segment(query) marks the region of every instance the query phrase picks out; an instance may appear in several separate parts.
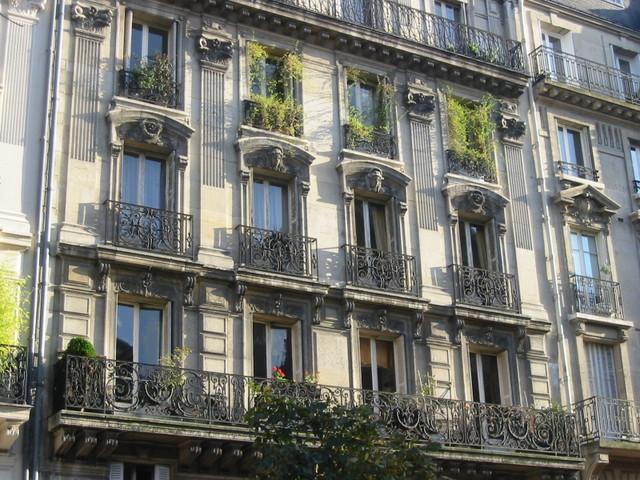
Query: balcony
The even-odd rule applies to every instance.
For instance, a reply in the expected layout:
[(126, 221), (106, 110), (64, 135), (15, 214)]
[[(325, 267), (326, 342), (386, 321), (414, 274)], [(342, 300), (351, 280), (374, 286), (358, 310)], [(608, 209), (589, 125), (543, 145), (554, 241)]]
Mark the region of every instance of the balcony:
[(254, 100), (243, 100), (243, 124), (247, 126), (295, 137), (302, 137), (303, 133), (303, 116), (302, 107), (294, 103), (293, 101), (281, 100), (275, 97), (266, 97), (253, 94)]
[(351, 285), (414, 295), (418, 295), (418, 284), (416, 273), (415, 257), (407, 255), (352, 245), (344, 245), (346, 257), (347, 283)]
[(107, 242), (113, 245), (164, 254), (189, 257), (193, 256), (192, 236), (191, 232), (192, 216), (176, 212), (154, 208), (113, 201), (107, 201)]
[(345, 144), (347, 148), (370, 154), (392, 159), (396, 157), (395, 137), (389, 133), (374, 131), (366, 135), (360, 135), (354, 132), (352, 128), (348, 125), (344, 125)]
[(623, 318), (622, 301), (620, 287), (619, 283), (606, 280), (578, 275), (571, 275), (570, 280), (574, 295), (575, 308), (577, 312), (617, 318)]
[(596, 440), (607, 440), (617, 442), (632, 442), (640, 444), (640, 402), (636, 402), (612, 398), (598, 397), (592, 397), (574, 405), (577, 418), (579, 435), (581, 443), (586, 443)]
[[(92, 419), (91, 434), (95, 436), (97, 430), (117, 430), (120, 424), (138, 438), (145, 433), (152, 436), (155, 442), (161, 442), (158, 426), (175, 422), (177, 430), (162, 432), (182, 444), (185, 436), (193, 435), (208, 438), (212, 433), (223, 432), (221, 439), (247, 432), (243, 414), (253, 405), (254, 391), (250, 385), (268, 381), (276, 391), (304, 402), (329, 401), (345, 407), (369, 405), (385, 424), (390, 432), (398, 432), (418, 442), (437, 442), (443, 446), (443, 450), (461, 448), (469, 455), (486, 453), (486, 461), (509, 463), (504, 455), (526, 453), (553, 457), (555, 461), (576, 459), (580, 455), (574, 414), (515, 406), (505, 406), (394, 393), (375, 392), (351, 388), (302, 383), (280, 382), (236, 375), (94, 358), (68, 356), (56, 364), (56, 385), (54, 394), (56, 406), (52, 427), (56, 428), (55, 422), (64, 423), (73, 430), (72, 422), (79, 428), (89, 423), (82, 418)], [(69, 439), (83, 438), (79, 433)], [(59, 442), (58, 447), (72, 448)], [(501, 452), (499, 459), (495, 460), (497, 451)], [(244, 442), (252, 441), (249, 434)], [(86, 448), (95, 448), (94, 442)]]
[(557, 162), (559, 172), (563, 174), (580, 178), (596, 182), (600, 181), (599, 180), (599, 174), (598, 170), (585, 166), (561, 161)]
[(171, 108), (178, 108), (181, 90), (181, 85), (173, 81), (163, 82), (153, 82), (143, 81), (141, 73), (133, 70), (119, 70), (119, 95), (140, 100), (146, 102)]
[[(640, 122), (640, 77), (620, 71), (614, 68), (579, 57), (555, 51), (551, 48), (542, 46), (534, 50), (530, 55), (534, 78), (538, 81), (542, 79), (549, 85), (539, 90), (541, 94), (587, 108), (605, 113), (612, 114)], [(581, 94), (580, 90), (589, 94)]]
[(26, 404), (27, 396), (27, 355), (26, 348), (21, 346), (0, 345), (0, 403), (11, 404)]
[(484, 180), (491, 183), (496, 183), (497, 180), (494, 166), (484, 162), (471, 158), (464, 157), (457, 154), (452, 150), (446, 150), (446, 155), (448, 163), (448, 172)]
[(255, 269), (280, 273), (287, 275), (317, 278), (318, 271), (317, 243), (316, 239), (293, 234), (240, 225), (237, 227), (239, 238), (240, 265)]
[(517, 281), (514, 275), (456, 264), (449, 266), (453, 273), (456, 303), (496, 308), (510, 311), (520, 313), (520, 302)]

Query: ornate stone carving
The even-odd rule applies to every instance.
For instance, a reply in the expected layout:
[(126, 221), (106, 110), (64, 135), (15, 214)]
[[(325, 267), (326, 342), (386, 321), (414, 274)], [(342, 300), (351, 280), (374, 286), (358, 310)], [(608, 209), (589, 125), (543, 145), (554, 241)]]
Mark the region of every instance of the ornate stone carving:
[(110, 270), (111, 264), (104, 262), (99, 262), (97, 267), (98, 271), (98, 277), (96, 283), (96, 291), (99, 293), (105, 293), (107, 289), (107, 280)]
[(187, 306), (191, 306), (194, 304), (193, 295), (195, 284), (195, 276), (188, 276), (185, 280), (185, 285), (183, 305)]
[(500, 335), (496, 335), (493, 330), (493, 327), (489, 325), (485, 325), (480, 330), (470, 331), (466, 333), (466, 337), (469, 342), (473, 344), (479, 345), (499, 347), (506, 350), (509, 346), (509, 342), (507, 337)]
[(628, 341), (629, 337), (627, 328), (620, 327), (619, 329), (618, 327), (619, 340), (620, 342), (624, 342)]
[(152, 144), (156, 144), (160, 142), (160, 136), (163, 130), (163, 126), (161, 122), (157, 120), (153, 119), (146, 118), (141, 120), (139, 124), (143, 140), (148, 143)]
[(519, 327), (517, 330), (517, 342), (516, 349), (517, 353), (518, 353), (522, 354), (526, 352), (526, 331), (524, 327)]
[(586, 333), (586, 326), (584, 321), (575, 321), (573, 325), (576, 336), (580, 336)]
[(452, 344), (459, 345), (462, 343), (462, 332), (464, 328), (465, 324), (464, 320), (460, 318), (454, 318), (453, 321)]
[(382, 193), (383, 189), (383, 182), (384, 178), (381, 170), (377, 168), (373, 168), (368, 172), (367, 177), (368, 182), (370, 189), (376, 193)]
[(324, 303), (324, 297), (321, 295), (314, 295), (314, 306), (313, 325), (320, 325), (322, 320), (322, 307)]
[(580, 185), (562, 191), (555, 195), (553, 199), (563, 217), (564, 223), (571, 223), (600, 229), (607, 235), (609, 231), (610, 216), (611, 218), (621, 206), (591, 185)]
[(209, 39), (201, 35), (197, 40), (196, 47), (201, 55), (202, 60), (217, 64), (227, 66), (228, 60), (232, 58), (233, 52), (231, 42), (223, 42), (218, 39)]
[(483, 193), (479, 190), (473, 190), (467, 193), (467, 200), (469, 211), (475, 213), (484, 215), (486, 213), (484, 208), (485, 198)]
[(178, 141), (173, 135), (167, 135), (164, 131), (164, 127), (161, 121), (151, 118), (144, 118), (137, 122), (126, 123), (117, 128), (119, 137), (143, 143), (151, 144), (163, 147), (172, 150), (178, 149)]
[(353, 315), (354, 305), (355, 307), (354, 301), (350, 299), (344, 299), (344, 328), (348, 329), (351, 328)]
[(281, 292), (270, 297), (258, 296), (253, 296), (249, 297), (248, 301), (252, 311), (262, 314), (288, 318), (297, 320), (304, 318), (304, 309), (301, 304), (288, 301)]
[(10, 12), (24, 15), (34, 17), (41, 11), (45, 9), (46, 4), (46, 0), (9, 0), (8, 4), (11, 6)]
[(270, 164), (271, 170), (278, 172), (284, 172), (286, 169), (284, 163), (284, 153), (282, 148), (278, 146), (274, 146), (269, 149), (267, 153), (267, 158)]
[(174, 298), (176, 293), (173, 288), (165, 284), (155, 282), (152, 274), (150, 270), (137, 277), (129, 277), (115, 283), (116, 291), (129, 293), (145, 297), (168, 298)]
[(94, 32), (97, 32), (110, 25), (112, 18), (112, 14), (110, 10), (106, 9), (99, 10), (92, 6), (83, 6), (79, 4), (74, 4), (71, 10), (71, 18), (75, 21), (78, 28)]
[(413, 330), (414, 332), (413, 336), (414, 340), (422, 340), (422, 333), (421, 329), (424, 317), (423, 311), (417, 310), (413, 312), (414, 328)]
[(247, 288), (245, 284), (241, 283), (236, 283), (236, 304), (235, 309), (237, 313), (242, 313), (244, 310), (244, 299), (246, 292)]
[(410, 114), (431, 121), (436, 105), (435, 104), (435, 95), (428, 95), (408, 90), (405, 97), (405, 104), (408, 109)]
[(500, 130), (503, 134), (505, 138), (510, 138), (515, 140), (519, 140), (526, 132), (526, 124), (524, 121), (520, 121), (515, 118), (506, 117), (501, 115), (499, 119), (498, 125)]
[(363, 313), (356, 316), (358, 327), (371, 330), (388, 331), (399, 331), (398, 325), (390, 326), (388, 310), (382, 308), (370, 313)]

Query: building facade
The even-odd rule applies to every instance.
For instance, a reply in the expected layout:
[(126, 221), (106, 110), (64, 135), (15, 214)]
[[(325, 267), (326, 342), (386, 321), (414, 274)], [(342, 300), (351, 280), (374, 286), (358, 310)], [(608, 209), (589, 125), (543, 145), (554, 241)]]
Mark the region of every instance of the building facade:
[[(419, 441), (441, 443), (433, 458), (450, 478), (621, 479), (640, 477), (640, 465), (633, 455), (640, 443), (640, 379), (632, 366), (640, 360), (635, 279), (640, 277), (637, 189), (640, 181), (639, 6), (626, 1), (470, 1), (321, 0), (150, 2), (85, 1), (44, 5), (28, 25), (35, 34), (24, 40), (25, 21), (14, 22), (16, 3), (3, 3), (1, 39), (6, 37), (0, 106), (7, 156), (21, 159), (22, 172), (43, 170), (42, 182), (29, 175), (2, 194), (11, 218), (21, 218), (21, 272), (34, 272), (34, 327), (29, 335), (37, 374), (33, 397), (18, 401), (22, 413), (36, 412), (9, 453), (16, 479), (26, 471), (43, 479), (158, 479), (243, 478), (259, 459), (242, 418), (252, 399), (250, 384), (279, 368), (298, 385), (291, 394), (309, 398), (308, 372), (319, 372), (319, 391), (341, 403), (368, 403), (392, 427)], [(74, 336), (91, 340), (100, 356), (90, 359), (61, 354)], [(41, 120), (21, 126), (18, 106)], [(37, 75), (37, 65), (49, 62), (52, 75)], [(25, 88), (40, 81), (33, 100)], [(7, 165), (2, 175), (13, 175), (15, 165)]]

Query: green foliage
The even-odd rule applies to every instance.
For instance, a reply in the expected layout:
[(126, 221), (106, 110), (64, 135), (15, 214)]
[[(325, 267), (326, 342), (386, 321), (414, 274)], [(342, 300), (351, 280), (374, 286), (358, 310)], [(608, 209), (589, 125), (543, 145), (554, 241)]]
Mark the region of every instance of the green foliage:
[[(434, 465), (428, 454), (427, 446), (418, 447), (398, 434), (389, 434), (370, 408), (366, 406), (345, 407), (323, 398), (317, 389), (317, 396), (309, 395), (301, 399), (289, 394), (292, 384), (283, 378), (273, 378), (270, 384), (254, 385), (255, 405), (244, 417), (256, 434), (255, 447), (264, 454), (252, 478), (263, 480), (419, 480), (431, 480), (436, 478)], [(306, 386), (310, 389), (320, 388), (314, 384), (296, 384), (298, 388)]]
[[(265, 91), (260, 92), (252, 91), (250, 98), (253, 103), (252, 108), (245, 114), (245, 124), (266, 130), (293, 136), (300, 136), (302, 132), (303, 117), (302, 106), (297, 104), (294, 93), (294, 84), (302, 80), (303, 70), (302, 55), (291, 50), (278, 57), (270, 55), (265, 46), (255, 42), (247, 42), (247, 53), (249, 61), (249, 75), (252, 88), (256, 86), (264, 85)], [(265, 67), (268, 58), (275, 63), (275, 71), (267, 77)]]
[(138, 96), (143, 99), (166, 104), (172, 103), (175, 99), (175, 87), (173, 83), (174, 73), (174, 67), (166, 54), (158, 53), (146, 62), (137, 62), (133, 69), (134, 76), (132, 83), (129, 87)]
[(418, 380), (419, 388), (418, 393), (423, 396), (428, 396), (432, 397), (435, 396), (437, 387), (437, 381), (434, 375), (424, 374), (418, 376)]
[(62, 356), (71, 355), (89, 357), (96, 357), (96, 352), (92, 343), (87, 339), (83, 337), (73, 337), (69, 342)]
[(164, 367), (170, 367), (159, 370), (157, 374), (157, 379), (160, 384), (166, 387), (179, 387), (184, 384), (184, 379), (182, 369), (187, 358), (191, 354), (191, 350), (187, 347), (175, 347), (172, 354), (164, 356), (159, 359), (159, 364)]
[(493, 173), (495, 169), (493, 159), (494, 141), (493, 137), (496, 127), (492, 117), (496, 102), (492, 96), (486, 94), (478, 104), (461, 100), (449, 94), (447, 99), (449, 138), (449, 148), (457, 158), (462, 159), (472, 165), (486, 168)]
[(4, 265), (0, 265), (0, 344), (12, 345), (17, 343), (19, 333), (23, 331), (26, 327), (28, 322), (28, 312), (26, 308), (27, 298), (28, 293), (25, 288), (28, 277), (18, 278), (10, 268)]

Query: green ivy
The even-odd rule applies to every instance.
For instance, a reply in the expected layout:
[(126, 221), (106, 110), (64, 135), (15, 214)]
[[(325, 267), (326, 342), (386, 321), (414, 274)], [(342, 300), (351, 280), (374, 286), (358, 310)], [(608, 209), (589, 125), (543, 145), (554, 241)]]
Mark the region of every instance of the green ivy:
[(28, 321), (28, 313), (26, 306), (28, 300), (27, 296), (26, 285), (29, 277), (17, 277), (13, 270), (5, 265), (0, 265), (0, 344), (14, 345), (18, 339), (18, 335), (26, 328)]
[(375, 76), (373, 77), (356, 68), (350, 67), (346, 69), (346, 74), (348, 85), (355, 83), (362, 83), (375, 85), (375, 98), (374, 123), (370, 125), (366, 123), (361, 112), (349, 103), (348, 116), (348, 125), (351, 136), (349, 148), (353, 148), (357, 142), (370, 142), (375, 132), (386, 133), (390, 132), (392, 125), (392, 118), (391, 113), (394, 106), (395, 88), (385, 77)]

